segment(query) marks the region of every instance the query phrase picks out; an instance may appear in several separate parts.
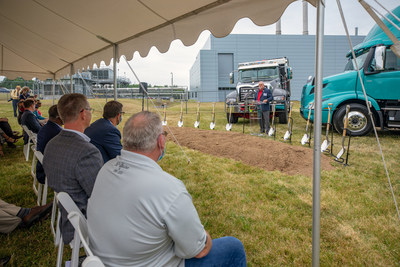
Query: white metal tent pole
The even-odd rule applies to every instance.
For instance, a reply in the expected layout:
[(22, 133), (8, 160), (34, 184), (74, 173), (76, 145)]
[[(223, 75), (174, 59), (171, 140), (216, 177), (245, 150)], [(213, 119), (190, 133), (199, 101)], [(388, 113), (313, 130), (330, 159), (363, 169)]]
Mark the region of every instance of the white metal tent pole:
[(74, 67), (72, 63), (71, 62), (70, 71), (70, 92), (73, 93), (74, 93), (73, 82)]
[(54, 106), (55, 102), (55, 77), (53, 77), (52, 84), (52, 103)]
[(323, 47), (324, 25), (324, 20), (325, 0), (319, 0), (317, 3), (317, 12), (316, 45), (315, 84), (314, 107), (314, 133), (313, 174), (313, 214), (312, 219), (313, 223), (312, 232), (312, 267), (319, 267), (320, 241), (320, 192), (321, 170), (321, 152), (320, 148), (321, 140), (322, 104), (322, 89), (323, 67)]
[(117, 98), (117, 66), (116, 68), (118, 53), (118, 46), (117, 44), (113, 44), (113, 71), (114, 89), (114, 99), (116, 102)]

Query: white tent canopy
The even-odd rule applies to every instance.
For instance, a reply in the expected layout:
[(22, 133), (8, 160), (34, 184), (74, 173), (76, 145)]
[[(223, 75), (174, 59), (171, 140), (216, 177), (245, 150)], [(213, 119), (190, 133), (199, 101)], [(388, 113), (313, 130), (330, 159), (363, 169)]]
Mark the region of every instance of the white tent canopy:
[[(109, 62), (113, 56), (113, 44), (117, 45), (118, 56), (125, 55), (128, 60), (132, 59), (134, 51), (138, 51), (142, 56), (146, 56), (152, 46), (157, 47), (160, 52), (166, 52), (172, 40), (179, 39), (186, 45), (192, 45), (203, 30), (210, 30), (215, 37), (222, 37), (228, 35), (238, 20), (244, 17), (251, 18), (256, 25), (267, 25), (276, 22), (290, 3), (296, 0), (137, 0), (124, 0), (114, 1), (102, 0), (90, 1), (72, 0), (68, 1), (58, 0), (32, 0), (28, 1), (18, 0), (0, 0), (0, 74), (12, 79), (18, 76), (28, 79), (35, 77), (40, 79), (51, 78), (56, 79), (70, 73), (72, 64), (75, 70), (90, 67), (95, 63), (99, 65), (101, 61)], [(315, 6), (317, 0), (306, 0)]]

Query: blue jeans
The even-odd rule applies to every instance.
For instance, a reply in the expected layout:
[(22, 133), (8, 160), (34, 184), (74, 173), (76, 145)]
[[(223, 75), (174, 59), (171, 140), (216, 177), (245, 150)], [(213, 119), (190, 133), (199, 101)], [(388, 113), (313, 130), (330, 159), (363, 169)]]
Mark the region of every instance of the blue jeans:
[(212, 240), (212, 247), (209, 253), (204, 257), (199, 259), (197, 258), (185, 259), (185, 267), (198, 267), (205, 266), (209, 267), (216, 266), (214, 267), (225, 266), (243, 267), (247, 266), (247, 264), (245, 252), (244, 247), (240, 240), (236, 238), (228, 236)]
[(17, 100), (13, 99), (12, 102), (13, 109), (14, 113), (14, 117), (17, 117), (17, 107), (19, 100)]

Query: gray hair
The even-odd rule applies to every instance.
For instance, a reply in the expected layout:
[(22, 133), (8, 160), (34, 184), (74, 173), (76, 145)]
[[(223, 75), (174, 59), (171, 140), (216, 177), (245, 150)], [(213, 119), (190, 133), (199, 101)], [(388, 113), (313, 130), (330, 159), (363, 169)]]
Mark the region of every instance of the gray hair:
[(157, 140), (160, 134), (162, 134), (163, 130), (160, 117), (155, 113), (146, 111), (142, 111), (131, 116), (126, 123), (123, 129), (123, 148), (127, 150), (143, 152), (150, 152), (155, 148), (157, 144)]

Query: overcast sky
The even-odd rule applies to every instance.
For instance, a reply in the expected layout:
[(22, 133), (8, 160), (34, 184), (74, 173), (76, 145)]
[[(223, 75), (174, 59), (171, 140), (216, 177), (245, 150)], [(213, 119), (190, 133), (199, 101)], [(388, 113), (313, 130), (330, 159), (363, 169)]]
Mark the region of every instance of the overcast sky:
[[(210, 33), (206, 31), (199, 36), (198, 41), (193, 45), (189, 47), (184, 46), (179, 40), (173, 41), (168, 52), (161, 54), (153, 47), (147, 57), (141, 58), (137, 52), (130, 64), (142, 82), (147, 82), (153, 85), (170, 85), (172, 76), (175, 85), (189, 86), (189, 71), (199, 51), (203, 46)], [(358, 0), (341, 0), (342, 6), (349, 30), (350, 34), (354, 34), (356, 26), (360, 35), (366, 35), (375, 23), (359, 3)], [(282, 34), (302, 34), (302, 1), (296, 1), (289, 6), (285, 11), (282, 17), (281, 22)], [(326, 0), (325, 19), (325, 34), (332, 35), (345, 35), (336, 2), (336, 0)], [(254, 24), (250, 19), (245, 18), (238, 21), (232, 32), (234, 34), (275, 34), (276, 24), (261, 27)], [(316, 8), (308, 4), (308, 12), (309, 34), (314, 35), (316, 30), (315, 19), (316, 21)], [(118, 67), (120, 76), (125, 76), (130, 78), (131, 82), (138, 83), (124, 60), (122, 59)], [(378, 0), (385, 7), (391, 10), (398, 6), (400, 2), (399, 0)], [(379, 10), (383, 15), (387, 13), (373, 0), (365, 0), (370, 4)]]

